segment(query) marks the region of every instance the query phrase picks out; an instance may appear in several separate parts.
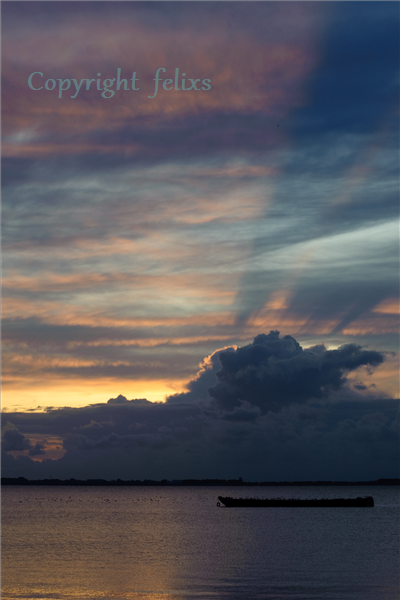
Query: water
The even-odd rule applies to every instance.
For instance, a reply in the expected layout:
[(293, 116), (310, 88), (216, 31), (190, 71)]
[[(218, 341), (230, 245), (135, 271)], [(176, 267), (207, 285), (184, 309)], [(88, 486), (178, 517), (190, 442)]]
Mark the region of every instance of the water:
[[(331, 488), (327, 487), (237, 488), (138, 487), (2, 487), (2, 600), (28, 599), (81, 600), (183, 600), (188, 599), (279, 600), (399, 600), (399, 489), (393, 486)], [(373, 495), (375, 508), (217, 508), (217, 495), (275, 497), (351, 497)]]

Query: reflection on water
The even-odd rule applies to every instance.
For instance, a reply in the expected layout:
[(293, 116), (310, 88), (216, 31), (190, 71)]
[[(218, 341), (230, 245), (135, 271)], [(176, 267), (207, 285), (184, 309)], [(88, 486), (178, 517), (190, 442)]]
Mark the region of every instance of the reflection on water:
[[(394, 487), (324, 489), (310, 488), (257, 489), (257, 496), (305, 496), (312, 497), (374, 495), (375, 508), (216, 508), (220, 488), (110, 488), (4, 487), (2, 495), (2, 600), (31, 599), (84, 600), (95, 599), (175, 600), (190, 599), (327, 600), (398, 600), (398, 524), (399, 520), (398, 489)], [(223, 495), (249, 495), (251, 489), (225, 489)]]

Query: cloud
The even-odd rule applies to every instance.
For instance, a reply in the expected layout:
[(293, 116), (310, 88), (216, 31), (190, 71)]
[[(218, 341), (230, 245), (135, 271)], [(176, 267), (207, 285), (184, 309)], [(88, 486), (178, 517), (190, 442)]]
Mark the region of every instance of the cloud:
[[(344, 479), (356, 480), (398, 476), (398, 401), (378, 398), (365, 399), (344, 389), (325, 400), (283, 406), (280, 411), (263, 414), (261, 409), (244, 402), (230, 411), (217, 409), (211, 404), (201, 407), (193, 403), (137, 405), (133, 402), (119, 404), (99, 404), (78, 409), (61, 409), (39, 414), (14, 413), (6, 416), (22, 431), (50, 431), (63, 438), (64, 456), (57, 460), (47, 460), (44, 455), (35, 457), (46, 459), (34, 464), (28, 454), (13, 459), (3, 447), (3, 476), (78, 478), (132, 479), (232, 478), (242, 477), (255, 480)], [(101, 423), (102, 427), (83, 428), (92, 421)]]
[[(293, 7), (289, 15), (273, 4), (254, 6), (250, 16), (239, 6), (214, 6), (212, 20), (200, 4), (183, 4), (176, 8), (155, 6), (152, 17), (139, 5), (114, 5), (112, 14), (89, 7), (82, 11), (77, 6), (74, 18), (60, 5), (47, 16), (38, 9), (23, 14), (6, 8), (2, 18), (7, 24), (4, 33), (4, 126), (11, 138), (4, 148), (10, 155), (33, 156), (72, 153), (124, 153), (124, 149), (134, 155), (157, 155), (180, 151), (196, 152), (197, 145), (203, 148), (210, 143), (239, 143), (242, 135), (235, 133), (229, 123), (232, 118), (262, 111), (272, 117), (286, 112), (300, 101), (302, 81), (315, 64), (318, 55), (313, 51), (320, 10)], [(118, 92), (109, 100), (102, 99), (99, 91), (80, 92), (74, 100), (71, 93), (64, 93), (62, 105), (56, 92), (28, 90), (27, 74), (39, 70), (45, 77), (80, 78), (96, 77), (96, 71), (101, 70), (102, 77), (116, 77), (116, 68), (121, 68), (123, 77), (129, 77), (134, 69), (139, 79), (139, 91)], [(165, 77), (173, 76), (177, 67), (189, 77), (212, 79), (212, 91), (206, 92), (160, 91), (152, 101), (148, 97), (154, 89), (154, 75), (159, 66), (167, 69)], [(216, 127), (222, 115), (221, 135), (212, 137), (200, 125), (205, 114), (217, 115)], [(186, 119), (184, 131), (168, 126), (168, 121)], [(263, 21), (262, 34), (257, 16)], [(40, 114), (40, 127), (34, 127)]]
[[(165, 403), (151, 403), (144, 399), (128, 399), (121, 394), (102, 403), (75, 409), (67, 408), (50, 410), (46, 413), (8, 413), (7, 437), (18, 426), (14, 444), (3, 444), (4, 473), (9, 476), (46, 477), (50, 472), (53, 477), (147, 479), (169, 479), (243, 476), (248, 479), (371, 479), (383, 476), (396, 476), (398, 465), (398, 401), (380, 398), (370, 392), (368, 397), (363, 396), (366, 387), (359, 379), (351, 392), (345, 375), (364, 367), (379, 366), (384, 360), (383, 353), (350, 344), (328, 351), (322, 343), (305, 349), (290, 335), (281, 337), (276, 330), (267, 334), (259, 334), (249, 345), (219, 349), (204, 359), (198, 376), (187, 384), (187, 392), (170, 396)], [(65, 454), (58, 460), (48, 460), (39, 441), (32, 450), (19, 430), (30, 436), (50, 434), (62, 444)], [(7, 451), (14, 447), (25, 448), (25, 455), (12, 459)], [(31, 465), (29, 456), (43, 459), (40, 465)]]
[(336, 350), (328, 350), (322, 345), (311, 347), (304, 350), (292, 336), (286, 335), (281, 338), (278, 331), (271, 331), (268, 335), (262, 334), (255, 337), (253, 343), (243, 347), (220, 350), (213, 354), (196, 379), (189, 383), (188, 392), (169, 397), (168, 402), (183, 402), (193, 399), (201, 400), (206, 397), (205, 388), (213, 379), (218, 381), (207, 388), (207, 392), (218, 408), (236, 415), (244, 411), (244, 406), (256, 407), (265, 413), (271, 410), (276, 412), (291, 404), (301, 404), (314, 399), (321, 399), (342, 389), (347, 381), (345, 375), (363, 366), (376, 367), (384, 362), (385, 356), (382, 352), (365, 350), (357, 344), (347, 344)]
[[(384, 353), (350, 344), (329, 351), (322, 343), (303, 349), (291, 335), (280, 336), (278, 331), (257, 335), (252, 343), (239, 347), (220, 348), (204, 359), (197, 377), (189, 382), (185, 393), (170, 396), (165, 403), (152, 403), (143, 398), (128, 400), (122, 393), (106, 402), (79, 408), (50, 409), (45, 413), (8, 413), (3, 433), (3, 476), (77, 478), (134, 479), (233, 478), (242, 477), (255, 480), (344, 479), (369, 479), (398, 476), (398, 401), (373, 395), (363, 396), (366, 387), (358, 378), (352, 391), (345, 376), (357, 370), (382, 365)], [(63, 446), (64, 456), (52, 461), (41, 440), (51, 437), (53, 446)], [(38, 440), (33, 448), (25, 436)], [(24, 454), (15, 457), (15, 449)]]
[[(94, 441), (87, 437), (82, 435), (71, 439), (67, 439), (64, 447), (68, 449), (69, 446), (75, 446), (80, 450), (119, 448), (129, 451), (138, 448), (143, 448), (148, 446), (157, 450), (160, 450), (170, 446), (174, 446), (178, 443), (174, 436), (161, 433), (147, 434), (137, 434), (119, 435), (114, 432), (109, 435)], [(76, 443), (76, 438), (79, 441)]]
[(260, 417), (261, 413), (260, 408), (252, 406), (249, 402), (245, 401), (241, 401), (240, 406), (235, 406), (232, 411), (224, 411), (220, 413), (219, 417), (227, 421), (248, 422), (255, 421)]
[(118, 397), (109, 399), (107, 403), (107, 404), (116, 405), (125, 405), (130, 403), (134, 403), (137, 406), (144, 406), (148, 404), (151, 404), (148, 400), (144, 399), (139, 399), (129, 400), (124, 396), (120, 394)]
[(34, 447), (30, 448), (29, 452), (28, 453), (29, 456), (33, 456), (46, 455), (45, 446), (43, 443), (37, 442)]
[(112, 398), (108, 400), (107, 404), (125, 404), (129, 402), (126, 397), (120, 394), (117, 398)]
[(16, 429), (9, 429), (4, 432), (1, 443), (2, 451), (8, 452), (13, 451), (19, 451), (32, 450), (30, 441), (21, 433)]
[[(219, 354), (225, 349), (223, 348), (216, 351), (202, 361), (200, 366), (201, 368), (195, 379), (188, 382), (186, 386), (187, 391), (180, 393), (171, 395), (166, 398), (166, 402), (174, 404), (195, 402), (197, 403), (203, 399), (207, 403), (210, 399), (208, 391), (209, 387), (215, 384), (217, 371), (220, 369)], [(233, 351), (233, 347), (227, 347), (226, 351)]]

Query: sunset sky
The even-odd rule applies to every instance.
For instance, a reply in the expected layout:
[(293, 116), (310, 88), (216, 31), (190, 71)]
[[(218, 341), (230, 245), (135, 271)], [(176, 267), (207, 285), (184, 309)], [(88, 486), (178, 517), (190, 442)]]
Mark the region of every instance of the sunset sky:
[[(324, 478), (398, 477), (399, 131), (399, 16), (396, 2), (2, 2), (3, 374), (3, 475), (32, 477), (179, 478), (183, 477)], [(127, 81), (116, 90), (116, 77)]]

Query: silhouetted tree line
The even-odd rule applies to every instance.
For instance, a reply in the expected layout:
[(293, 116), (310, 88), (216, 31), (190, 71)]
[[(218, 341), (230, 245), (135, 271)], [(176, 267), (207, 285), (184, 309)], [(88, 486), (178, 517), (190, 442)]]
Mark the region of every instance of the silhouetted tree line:
[(1, 485), (36, 485), (59, 486), (326, 486), (365, 485), (400, 485), (400, 478), (388, 479), (380, 479), (372, 481), (291, 481), (293, 482), (283, 481), (245, 482), (242, 478), (236, 479), (202, 479), (166, 480), (158, 481), (146, 479), (144, 480), (112, 480), (96, 479), (78, 480), (73, 478), (66, 480), (55, 479), (29, 480), (23, 477), (16, 478), (1, 478)]

